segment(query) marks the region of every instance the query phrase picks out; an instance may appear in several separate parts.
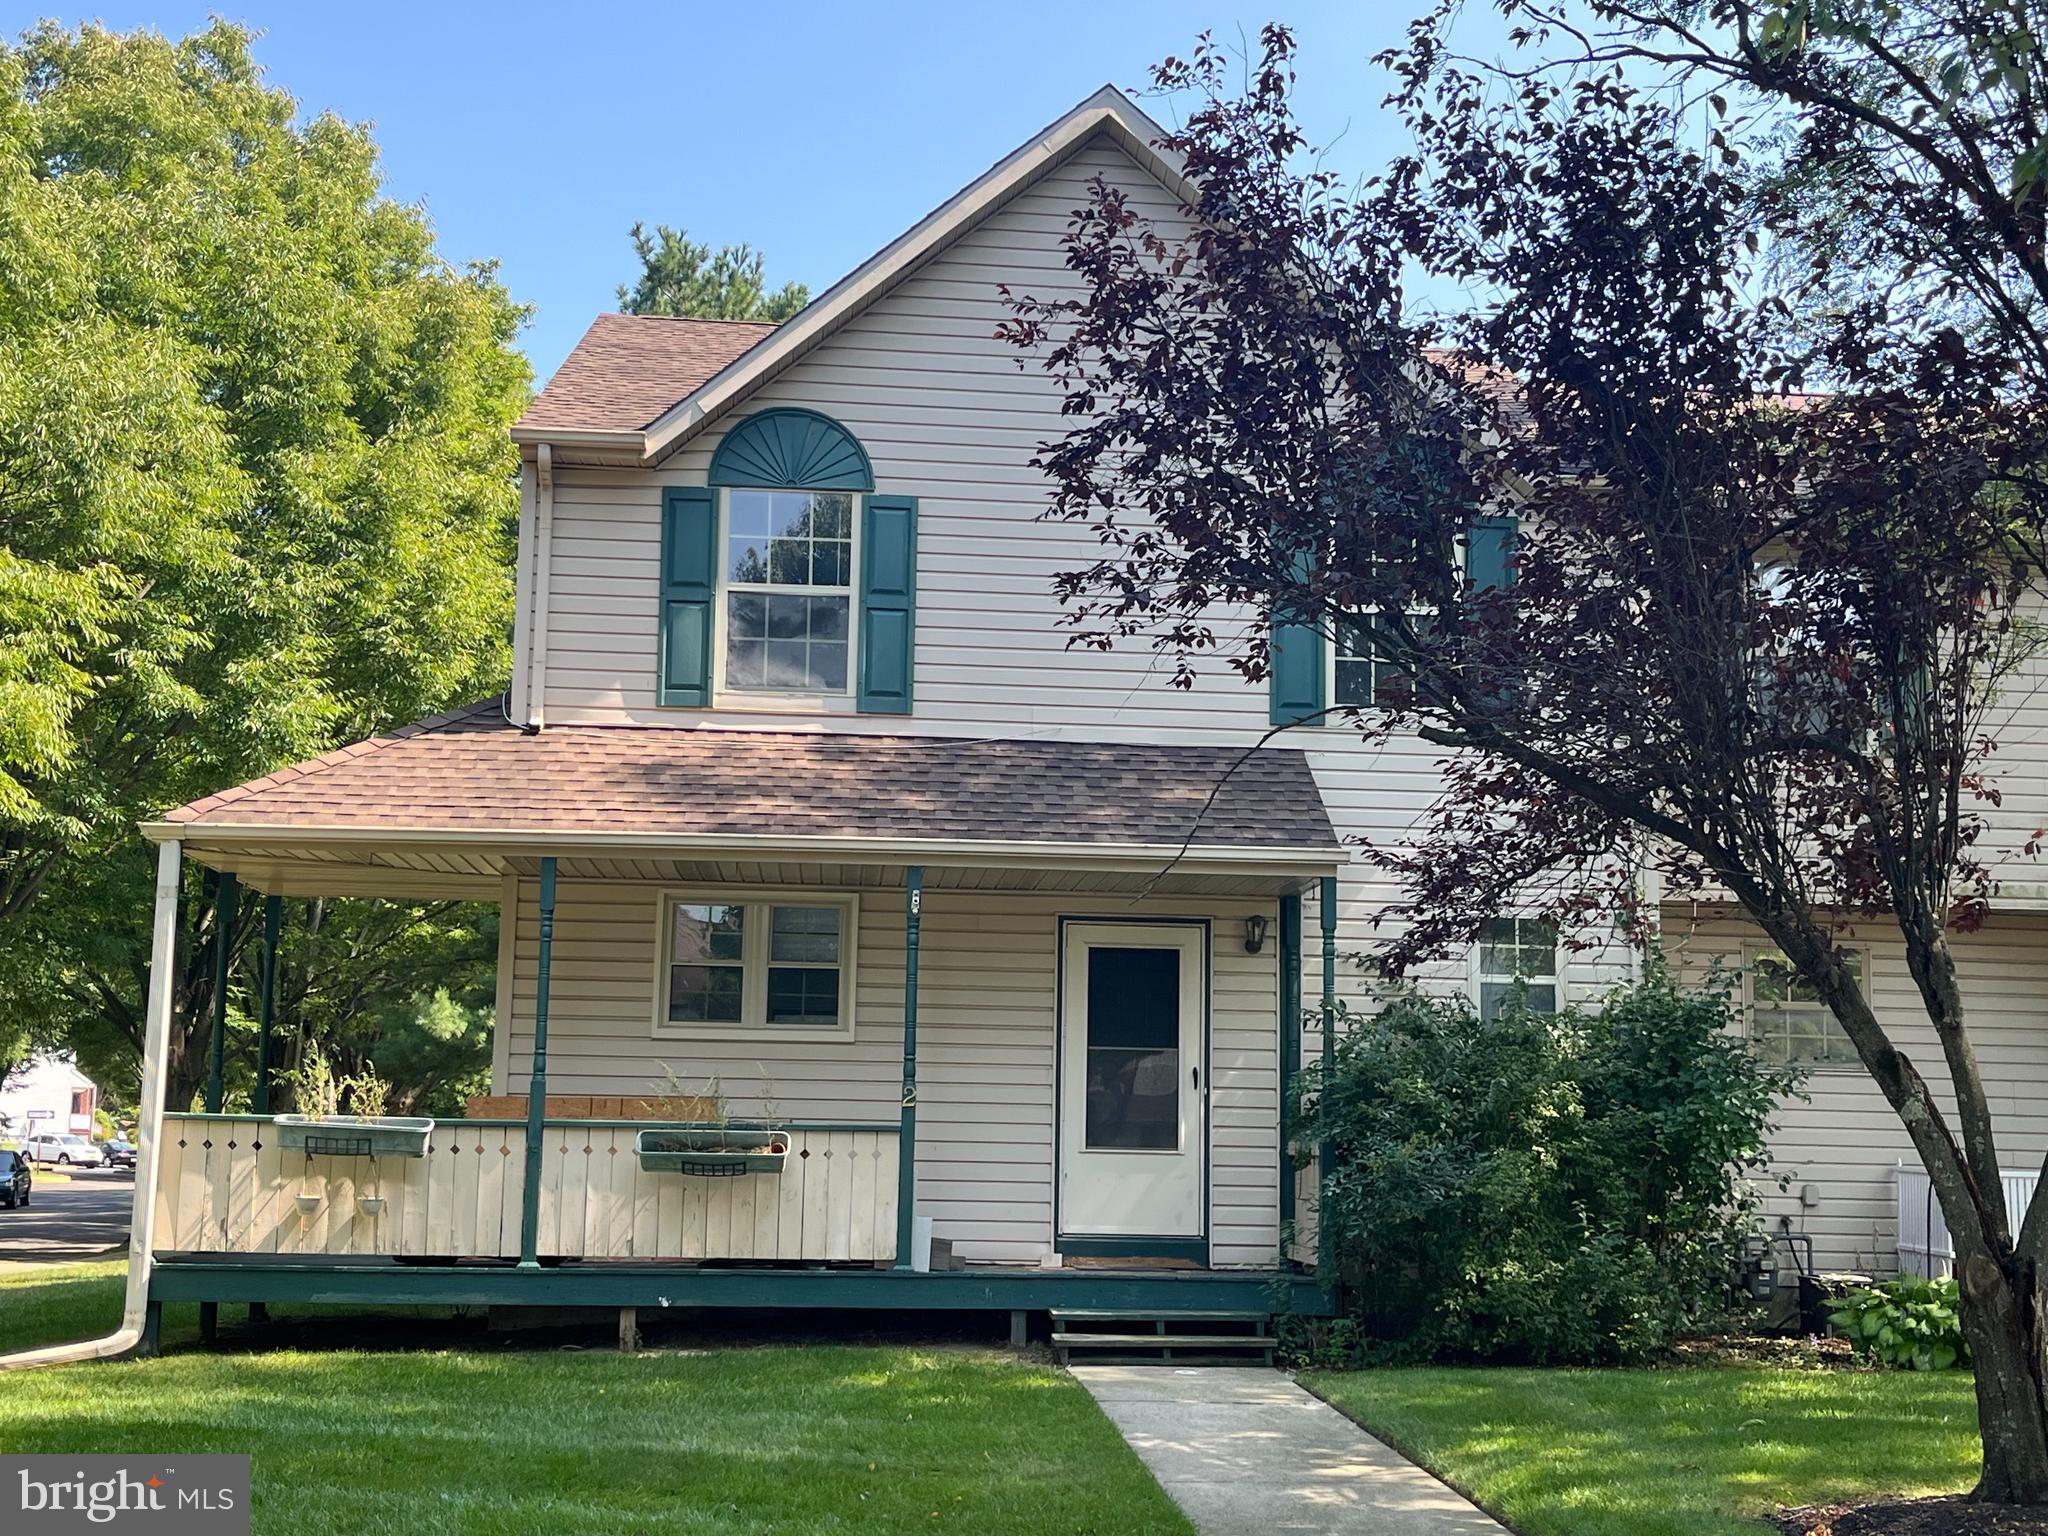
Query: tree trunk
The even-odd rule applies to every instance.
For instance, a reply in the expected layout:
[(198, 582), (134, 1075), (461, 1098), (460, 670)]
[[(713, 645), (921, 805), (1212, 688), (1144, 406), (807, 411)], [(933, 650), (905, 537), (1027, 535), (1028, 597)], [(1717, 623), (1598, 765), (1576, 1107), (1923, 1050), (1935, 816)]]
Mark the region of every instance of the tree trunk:
[(2048, 1504), (2048, 1328), (2044, 1328), (2043, 1298), (2032, 1264), (2017, 1258), (2002, 1266), (1980, 1248), (1958, 1241), (1958, 1277), (1962, 1295), (1961, 1322), (1974, 1358), (1976, 1392), (1983, 1447), (1983, 1473), (1973, 1496), (1983, 1502)]
[(168, 1045), (164, 1074), (165, 1092), (164, 1106), (167, 1112), (183, 1112), (190, 1109), (208, 1075), (210, 1052), (210, 1029), (192, 1027), (184, 1021), (176, 1021)]

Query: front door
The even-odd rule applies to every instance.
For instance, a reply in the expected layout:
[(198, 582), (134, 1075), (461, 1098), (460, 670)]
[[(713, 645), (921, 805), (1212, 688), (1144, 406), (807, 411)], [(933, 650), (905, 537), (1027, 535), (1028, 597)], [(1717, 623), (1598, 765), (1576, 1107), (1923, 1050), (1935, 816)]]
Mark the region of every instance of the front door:
[(1198, 1238), (1202, 1236), (1206, 1091), (1203, 1041), (1206, 1010), (1205, 928), (1199, 925), (1072, 922), (1064, 926), (1061, 1021), (1059, 1225), (1061, 1236)]

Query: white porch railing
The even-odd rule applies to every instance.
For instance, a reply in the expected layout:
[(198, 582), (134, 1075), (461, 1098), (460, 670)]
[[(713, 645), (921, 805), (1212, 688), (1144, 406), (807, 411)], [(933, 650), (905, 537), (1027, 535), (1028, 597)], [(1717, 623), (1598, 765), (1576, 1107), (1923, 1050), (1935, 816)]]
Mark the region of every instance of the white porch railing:
[[(252, 1116), (165, 1115), (154, 1246), (159, 1253), (334, 1255), (434, 1258), (517, 1258), (520, 1248), (526, 1130), (514, 1121), (447, 1121), (435, 1126), (425, 1157), (343, 1157), (284, 1150), (270, 1121)], [(537, 1253), (544, 1258), (630, 1259), (891, 1260), (895, 1257), (898, 1132), (891, 1127), (794, 1127), (783, 1171), (712, 1179), (641, 1169), (633, 1147), (641, 1122), (551, 1122), (543, 1133)]]
[[(1898, 1250), (1900, 1274), (1931, 1278), (1952, 1274), (1955, 1256), (1952, 1240), (1924, 1167), (1900, 1163), (1898, 1170)], [(2007, 1172), (2001, 1174), (2007, 1219), (2016, 1232), (2035, 1194), (2039, 1171)]]

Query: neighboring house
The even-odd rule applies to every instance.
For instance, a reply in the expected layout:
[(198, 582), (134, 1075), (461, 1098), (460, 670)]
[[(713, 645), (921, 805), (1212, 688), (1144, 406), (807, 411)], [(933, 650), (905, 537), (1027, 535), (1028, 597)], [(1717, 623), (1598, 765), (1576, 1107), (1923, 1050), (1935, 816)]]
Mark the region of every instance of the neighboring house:
[[(1087, 529), (1037, 521), (1047, 490), (1028, 458), (1065, 426), (1054, 387), (993, 335), (1007, 313), (998, 292), (1069, 288), (1059, 240), (1098, 175), (1159, 220), (1177, 219), (1182, 189), (1145, 116), (1107, 89), (1057, 121), (783, 325), (602, 315), (515, 429), (525, 466), (511, 694), (204, 798), (147, 829), (165, 846), (156, 942), (168, 953), (180, 857), (269, 895), (492, 899), (504, 904), (493, 1092), (584, 1096), (436, 1127), (421, 1158), (307, 1155), (253, 1117), (166, 1116), (152, 1217), (155, 1299), (581, 1300), (614, 1305), (791, 1304), (1267, 1312), (1290, 1274), (1295, 1306), (1313, 1309), (1312, 1174), (1284, 1144), (1280, 1109), (1292, 1073), (1320, 1051), (1319, 998), (1368, 999), (1354, 965), (1390, 889), (1348, 850), (1355, 835), (1398, 836), (1437, 791), (1437, 752), (1420, 744), (1368, 748), (1341, 725), (1299, 727), (1229, 771), (1276, 718), (1370, 692), (1369, 664), (1320, 645), (1274, 693), (1218, 665), (1178, 692), (1144, 648), (1068, 649), (1050, 577), (1094, 554)], [(1781, 1138), (1816, 1200), (1782, 1209), (1823, 1241), (1823, 1263), (1890, 1263), (1897, 1128), (1862, 1076), (1824, 1074)], [(1994, 1061), (2013, 1087), (2013, 1154), (2038, 1159), (2048, 1128), (2029, 1108), (2048, 1056), (2026, 1006), (2048, 989), (2040, 915), (2030, 908), (1964, 945)], [(1488, 1006), (1520, 978), (1544, 1002), (1590, 1001), (1641, 966), (1618, 942), (1565, 952), (1542, 925), (1506, 911), (1470, 958), (1428, 978)], [(704, 1113), (788, 1130), (783, 1171), (701, 1179), (641, 1167), (628, 1099), (684, 1093), (718, 1101)], [(1827, 1047), (1796, 998), (1758, 998), (1757, 1027), (1799, 1053)], [(1739, 926), (1671, 911), (1685, 956), (1747, 951)], [(1909, 1017), (1893, 949), (1871, 940), (1881, 1008)], [(968, 1269), (913, 1275), (920, 1220)], [(374, 1258), (582, 1261), (575, 1269), (374, 1264)], [(168, 998), (152, 997), (151, 1068), (159, 1067)]]
[(10, 1142), (38, 1133), (76, 1134), (90, 1138), (95, 1134), (95, 1113), (98, 1102), (98, 1088), (67, 1056), (51, 1054), (33, 1058), (0, 1081), (0, 1138)]

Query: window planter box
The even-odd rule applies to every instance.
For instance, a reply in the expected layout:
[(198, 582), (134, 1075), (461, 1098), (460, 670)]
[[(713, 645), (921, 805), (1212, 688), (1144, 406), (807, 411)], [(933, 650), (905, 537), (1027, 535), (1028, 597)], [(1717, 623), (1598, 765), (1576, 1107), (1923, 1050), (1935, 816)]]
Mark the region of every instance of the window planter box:
[(280, 1147), (313, 1155), (423, 1158), (436, 1121), (426, 1117), (391, 1117), (281, 1115), (274, 1117)]
[(643, 1130), (636, 1135), (635, 1148), (642, 1170), (675, 1172), (704, 1177), (728, 1177), (751, 1173), (779, 1174), (789, 1153), (790, 1139), (787, 1131), (721, 1128)]

